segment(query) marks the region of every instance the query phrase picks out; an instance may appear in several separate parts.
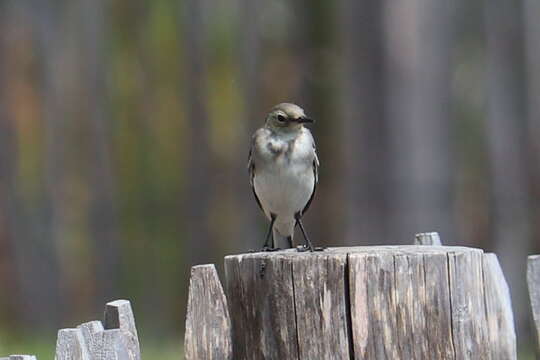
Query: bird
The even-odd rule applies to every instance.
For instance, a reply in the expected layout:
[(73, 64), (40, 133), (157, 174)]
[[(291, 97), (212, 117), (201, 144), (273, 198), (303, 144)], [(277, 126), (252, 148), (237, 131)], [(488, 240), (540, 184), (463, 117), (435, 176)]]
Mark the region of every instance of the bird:
[(322, 248), (315, 248), (307, 235), (302, 221), (302, 217), (310, 207), (316, 191), (318, 180), (319, 162), (314, 139), (309, 129), (303, 125), (315, 122), (308, 117), (300, 106), (292, 103), (280, 103), (272, 108), (266, 117), (264, 126), (255, 131), (252, 138), (248, 159), (248, 169), (251, 187), (257, 203), (270, 223), (262, 250), (267, 251), (275, 251), (281, 249), (275, 245), (285, 241), (289, 248), (293, 248), (293, 239), (295, 227), (299, 226), (305, 241), (305, 245), (297, 247), (298, 251), (311, 251), (322, 250)]

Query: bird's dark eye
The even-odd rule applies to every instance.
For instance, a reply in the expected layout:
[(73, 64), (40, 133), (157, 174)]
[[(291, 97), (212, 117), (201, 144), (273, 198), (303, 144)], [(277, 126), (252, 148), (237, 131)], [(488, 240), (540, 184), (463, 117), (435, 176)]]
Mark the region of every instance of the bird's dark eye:
[(282, 115), (278, 115), (277, 118), (278, 121), (281, 122), (285, 122), (286, 120), (284, 116)]

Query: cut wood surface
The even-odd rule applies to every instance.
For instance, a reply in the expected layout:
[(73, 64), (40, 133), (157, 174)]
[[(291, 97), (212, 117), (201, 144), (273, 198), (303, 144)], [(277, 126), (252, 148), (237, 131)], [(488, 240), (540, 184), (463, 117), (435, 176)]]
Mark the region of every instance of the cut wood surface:
[(537, 352), (540, 358), (540, 255), (533, 255), (528, 257), (527, 274), (527, 279), (530, 299), (534, 322), (536, 330), (537, 340)]
[(232, 360), (231, 327), (226, 298), (214, 265), (200, 265), (192, 267), (191, 274), (185, 334), (185, 360)]
[(233, 332), (234, 360), (283, 359), (377, 359), (516, 359), (515, 338), (507, 285), (495, 257), (472, 247), (419, 246), (387, 246), (331, 248), (321, 252), (300, 253), (293, 249), (275, 252), (266, 252), (232, 255), (225, 258), (226, 286)]

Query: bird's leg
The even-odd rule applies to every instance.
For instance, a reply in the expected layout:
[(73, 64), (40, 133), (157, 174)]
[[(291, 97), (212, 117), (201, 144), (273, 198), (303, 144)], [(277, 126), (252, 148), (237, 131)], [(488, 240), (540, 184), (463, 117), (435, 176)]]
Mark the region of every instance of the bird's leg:
[(306, 243), (304, 247), (305, 251), (309, 249), (312, 253), (314, 250), (313, 246), (306, 233), (302, 223), (301, 220), (301, 215), (299, 211), (296, 215), (295, 213), (296, 224), (298, 224), (299, 225), (304, 238)]
[(312, 243), (308, 237), (301, 220), (301, 215), (299, 211), (295, 216), (296, 222), (300, 227), (301, 231), (306, 242), (306, 243), (303, 248), (304, 249), (299, 248), (298, 251), (305, 251), (309, 250), (310, 252), (317, 251), (323, 251), (324, 249), (320, 247), (313, 247)]
[[(262, 250), (265, 251), (274, 251), (276, 250), (274, 240), (272, 234), (273, 226), (276, 219), (276, 215), (275, 214), (271, 214), (271, 220), (267, 233), (264, 245)], [(269, 245), (270, 239), (272, 236), (272, 246), (270, 249)]]
[(288, 236), (287, 239), (289, 248), (293, 248), (292, 236)]

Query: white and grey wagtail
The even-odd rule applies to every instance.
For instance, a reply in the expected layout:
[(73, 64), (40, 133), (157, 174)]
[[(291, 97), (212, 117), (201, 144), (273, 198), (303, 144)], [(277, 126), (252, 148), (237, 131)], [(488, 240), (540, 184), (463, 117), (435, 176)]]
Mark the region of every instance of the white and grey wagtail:
[[(287, 241), (288, 247), (293, 248), (294, 229), (298, 224), (305, 239), (305, 246), (298, 247), (298, 251), (315, 250), (323, 250), (319, 248), (314, 248), (306, 233), (305, 229), (302, 223), (302, 217), (308, 209), (313, 199), (317, 185), (319, 161), (316, 152), (315, 144), (312, 134), (303, 124), (314, 122), (304, 114), (304, 110), (295, 104), (287, 103), (282, 103), (275, 106), (266, 117), (265, 125), (254, 133), (250, 150), (248, 164), (251, 186), (258, 204), (270, 222), (263, 250), (270, 251), (278, 250), (279, 242)], [(273, 242), (270, 247), (270, 238)]]

